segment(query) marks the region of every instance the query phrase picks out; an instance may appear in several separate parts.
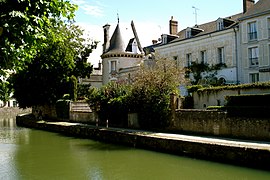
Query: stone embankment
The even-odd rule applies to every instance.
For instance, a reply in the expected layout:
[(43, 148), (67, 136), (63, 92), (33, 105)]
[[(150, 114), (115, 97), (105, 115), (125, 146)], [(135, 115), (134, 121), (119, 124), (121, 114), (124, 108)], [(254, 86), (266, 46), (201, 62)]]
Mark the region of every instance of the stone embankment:
[(270, 142), (254, 141), (245, 141), (241, 140), (210, 137), (205, 137), (185, 135), (176, 134), (160, 133), (147, 131), (113, 128), (96, 127), (94, 126), (78, 123), (62, 122), (58, 122), (38, 121), (32, 118), (28, 115), (22, 115), (16, 117), (17, 125), (20, 126), (55, 132), (71, 136), (91, 139), (105, 142), (125, 145), (133, 147), (169, 153), (186, 156), (194, 158), (209, 160), (238, 165), (262, 169), (270, 170)]

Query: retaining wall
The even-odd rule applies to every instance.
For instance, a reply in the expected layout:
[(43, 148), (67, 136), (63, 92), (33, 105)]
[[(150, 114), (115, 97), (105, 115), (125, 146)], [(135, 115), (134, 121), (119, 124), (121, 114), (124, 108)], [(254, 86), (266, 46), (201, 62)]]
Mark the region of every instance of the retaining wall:
[(188, 110), (176, 110), (175, 116), (172, 127), (169, 129), (172, 130), (196, 134), (212, 135), (224, 137), (229, 137), (245, 139), (259, 140), (270, 141), (270, 118), (257, 118), (231, 117), (225, 112), (220, 111), (202, 110), (196, 110), (190, 109)]
[(264, 89), (252, 88), (250, 89), (241, 89), (231, 90), (227, 90), (217, 91), (219, 92), (214, 91), (210, 93), (201, 93), (195, 92), (193, 93), (194, 105), (194, 109), (205, 109), (209, 106), (224, 106), (226, 102), (225, 100), (225, 96), (230, 95), (250, 94), (268, 94), (270, 93), (270, 89)]
[(31, 108), (23, 109), (16, 107), (2, 107), (4, 108), (0, 108), (0, 118), (7, 117), (14, 117), (19, 114), (28, 113), (32, 112), (31, 111)]

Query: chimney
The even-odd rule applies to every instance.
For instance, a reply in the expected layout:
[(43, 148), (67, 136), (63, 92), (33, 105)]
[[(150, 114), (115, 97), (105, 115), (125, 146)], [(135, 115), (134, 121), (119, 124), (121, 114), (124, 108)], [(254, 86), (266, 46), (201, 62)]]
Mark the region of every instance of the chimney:
[(255, 5), (255, 0), (243, 0), (243, 13), (247, 12), (252, 6), (253, 8), (254, 3)]
[(106, 53), (109, 48), (110, 45), (109, 32), (110, 25), (108, 24), (107, 24), (103, 26), (104, 34), (104, 40), (103, 49), (103, 53)]
[(178, 21), (173, 20), (173, 16), (171, 16), (171, 20), (169, 22), (169, 29), (170, 33), (169, 31), (170, 35), (177, 35), (178, 31)]

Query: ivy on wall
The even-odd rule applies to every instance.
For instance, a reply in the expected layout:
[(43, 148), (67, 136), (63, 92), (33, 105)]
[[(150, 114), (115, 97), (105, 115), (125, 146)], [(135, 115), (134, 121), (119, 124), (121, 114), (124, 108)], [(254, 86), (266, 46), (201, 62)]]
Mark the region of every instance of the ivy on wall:
[(200, 85), (196, 85), (190, 86), (187, 88), (190, 93), (194, 92), (198, 92), (198, 94), (203, 94), (208, 93), (206, 94), (214, 93), (225, 90), (244, 90), (256, 88), (259, 89), (270, 89), (270, 81), (268, 82), (261, 82), (249, 84), (231, 85), (222, 86), (218, 86), (204, 87)]
[[(193, 85), (200, 84), (200, 82), (203, 78), (204, 79), (208, 82), (208, 84), (216, 86), (221, 85), (225, 82), (221, 81), (219, 81), (216, 76), (217, 75), (217, 71), (227, 67), (225, 63), (221, 63), (209, 66), (208, 64), (203, 62), (199, 63), (195, 62), (192, 62), (190, 66), (186, 68), (185, 72), (185, 76), (186, 78), (190, 78), (192, 79), (191, 82)], [(202, 77), (203, 72), (204, 73), (206, 73), (206, 76)]]

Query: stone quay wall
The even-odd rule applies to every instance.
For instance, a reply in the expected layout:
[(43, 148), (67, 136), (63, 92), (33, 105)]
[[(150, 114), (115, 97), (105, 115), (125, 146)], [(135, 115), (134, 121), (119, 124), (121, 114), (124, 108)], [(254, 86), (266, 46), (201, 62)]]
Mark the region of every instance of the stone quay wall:
[(133, 131), (125, 129), (105, 128), (100, 128), (84, 124), (76, 123), (53, 122), (37, 121), (29, 116), (17, 116), (16, 122), (18, 126), (28, 127), (55, 132), (71, 136), (86, 138), (111, 143), (126, 145), (132, 147), (146, 149), (168, 153), (196, 158), (216, 161), (226, 163), (251, 167), (270, 170), (269, 164), (270, 160), (270, 147), (260, 148), (248, 146), (242, 146), (237, 143), (231, 144), (226, 144), (218, 142), (213, 142), (213, 138), (208, 142), (201, 141), (197, 139), (193, 140), (184, 138), (178, 139), (172, 136), (163, 136), (159, 133), (138, 131)]
[(237, 117), (232, 117), (228, 116), (227, 112), (210, 110), (202, 110), (196, 109), (198, 110), (192, 109), (186, 110), (180, 109), (182, 110), (176, 110), (174, 119), (173, 124), (170, 129), (171, 130), (178, 131), (184, 133), (198, 134), (205, 135), (213, 135), (215, 136), (226, 137), (244, 139), (258, 140), (265, 141), (270, 141), (270, 118), (259, 118)]
[(2, 107), (4, 108), (0, 108), (0, 118), (7, 117), (14, 117), (19, 114), (28, 113), (32, 112), (31, 111), (31, 108), (23, 109), (22, 109), (18, 107)]

